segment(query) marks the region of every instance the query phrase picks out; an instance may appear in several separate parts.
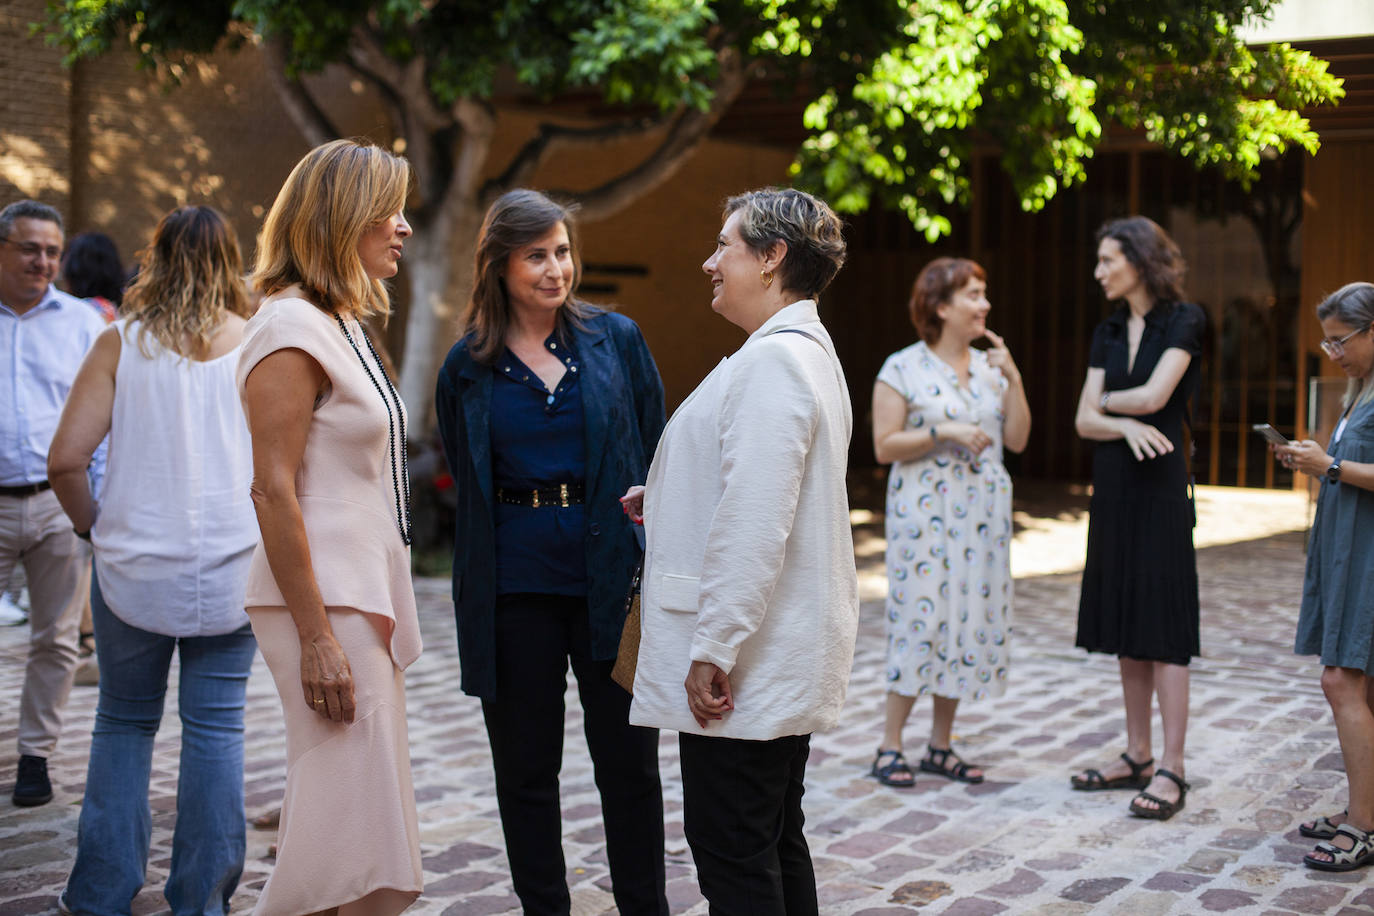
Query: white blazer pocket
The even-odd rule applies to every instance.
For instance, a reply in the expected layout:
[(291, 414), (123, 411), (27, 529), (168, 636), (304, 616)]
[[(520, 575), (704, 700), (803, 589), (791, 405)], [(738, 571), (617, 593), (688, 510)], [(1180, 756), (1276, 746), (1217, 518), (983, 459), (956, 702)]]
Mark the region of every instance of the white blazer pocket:
[(664, 610), (685, 613), (696, 613), (699, 609), (699, 594), (700, 590), (699, 577), (665, 574), (660, 578), (658, 592), (661, 606)]

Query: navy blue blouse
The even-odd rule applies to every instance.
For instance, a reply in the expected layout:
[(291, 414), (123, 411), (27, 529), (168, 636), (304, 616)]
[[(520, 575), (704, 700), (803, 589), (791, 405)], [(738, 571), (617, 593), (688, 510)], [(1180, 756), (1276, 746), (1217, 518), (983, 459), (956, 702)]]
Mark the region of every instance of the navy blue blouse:
[[(544, 346), (564, 363), (566, 370), (554, 392), (549, 393), (540, 378), (509, 350), (504, 351), (494, 366), (491, 411), (492, 469), (496, 488), (524, 492), (564, 484), (585, 484), (586, 470), (584, 418), (578, 358), (572, 348), (549, 336)], [(529, 507), (498, 502), (495, 507), (496, 594), (531, 593), (583, 596), (587, 594), (585, 550), (586, 524), (585, 505)]]

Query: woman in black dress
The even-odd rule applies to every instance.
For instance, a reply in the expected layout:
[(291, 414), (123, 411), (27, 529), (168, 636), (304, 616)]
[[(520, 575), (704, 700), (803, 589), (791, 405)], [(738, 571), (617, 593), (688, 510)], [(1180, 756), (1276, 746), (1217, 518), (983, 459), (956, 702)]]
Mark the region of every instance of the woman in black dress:
[[(1088, 650), (1118, 655), (1126, 715), (1127, 749), (1118, 759), (1072, 777), (1075, 790), (1139, 789), (1129, 808), (1136, 816), (1164, 820), (1183, 808), (1189, 786), (1184, 780), (1184, 749), (1188, 714), (1189, 662), (1199, 651), (1199, 603), (1192, 529), (1195, 519), (1189, 491), (1187, 420), (1189, 400), (1198, 388), (1205, 315), (1199, 306), (1181, 301), (1184, 263), (1176, 244), (1155, 222), (1140, 216), (1110, 221), (1099, 230), (1096, 277), (1108, 299), (1125, 303), (1094, 329), (1087, 375), (1076, 414), (1077, 432), (1096, 443), (1087, 553), (1082, 585), (1076, 644)], [(1152, 758), (1151, 711), (1157, 694), (1164, 731), (1163, 755), (1157, 769)]]

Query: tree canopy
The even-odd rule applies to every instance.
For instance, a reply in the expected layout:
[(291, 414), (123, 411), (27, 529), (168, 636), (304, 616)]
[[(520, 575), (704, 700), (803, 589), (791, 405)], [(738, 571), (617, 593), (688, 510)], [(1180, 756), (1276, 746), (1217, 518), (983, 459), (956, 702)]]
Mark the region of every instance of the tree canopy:
[[(843, 211), (859, 212), (874, 202), (900, 207), (931, 240), (950, 230), (949, 212), (968, 202), (974, 148), (995, 149), (1025, 208), (1038, 209), (1061, 188), (1080, 180), (1113, 121), (1203, 166), (1218, 166), (1242, 182), (1253, 180), (1265, 150), (1318, 144), (1300, 108), (1339, 99), (1343, 92), (1323, 61), (1283, 44), (1249, 49), (1238, 32), (1248, 18), (1266, 15), (1278, 0), (1064, 0), (199, 0), (49, 0), (47, 31), (76, 60), (127, 42), (143, 60), (174, 80), (190, 58), (229, 45), (260, 44), (283, 104), (311, 143), (339, 135), (301, 77), (333, 63), (347, 68), (382, 99), (416, 176), (410, 219), (417, 225), (401, 386), (408, 404), (428, 405), (437, 315), (467, 297), (467, 257), (485, 208), (497, 194), (525, 183), (553, 156), (595, 154), (610, 141), (652, 136), (648, 151), (598, 187), (569, 189), (590, 220), (612, 213), (671, 177), (753, 79), (810, 101), (792, 176)], [(616, 115), (589, 123), (551, 105), (538, 129), (503, 163), (488, 162), (501, 99), (554, 101), (571, 93), (596, 93)]]
[(1277, 3), (1248, 0), (1088, 0), (1069, 6), (1061, 0), (916, 0), (899, 38), (848, 87), (827, 88), (806, 112), (809, 136), (794, 167), (803, 183), (822, 189), (841, 210), (863, 210), (874, 197), (901, 209), (931, 238), (948, 231), (947, 207), (968, 202), (970, 152), (978, 142), (997, 150), (1025, 209), (1040, 209), (1059, 189), (1082, 179), (1089, 159), (1111, 123), (1143, 131), (1148, 139), (1203, 166), (1214, 166), (1248, 187), (1266, 150), (1282, 151), (1294, 143), (1314, 153), (1319, 141), (1299, 109), (1338, 100), (1344, 92), (1323, 61), (1285, 44), (1248, 48), (1239, 31), (1249, 18), (1266, 16)]
[[(1267, 16), (1278, 0), (1087, 0), (1070, 5), (1062, 0), (364, 0), (212, 0), (191, 5), (169, 0), (68, 0), (50, 3), (49, 26), (74, 57), (96, 54), (127, 38), (147, 64), (166, 65), (173, 76), (182, 58), (254, 35), (273, 43), (285, 77), (290, 81), (337, 61), (359, 72), (398, 108), (400, 134), (415, 120), (424, 121), (432, 145), (446, 146), (445, 121), (467, 100), (489, 101), (504, 80), (547, 100), (569, 90), (596, 89), (607, 102), (640, 111), (642, 117), (576, 138), (590, 141), (708, 113), (718, 95), (748, 76), (768, 76), (785, 84), (817, 87), (804, 121), (811, 132), (793, 165), (797, 182), (824, 193), (841, 211), (861, 211), (875, 199), (900, 208), (931, 238), (948, 231), (948, 209), (967, 202), (973, 146), (995, 146), (1025, 208), (1038, 209), (1061, 188), (1084, 178), (1087, 161), (1113, 121), (1197, 163), (1247, 183), (1255, 177), (1262, 152), (1295, 144), (1314, 152), (1318, 140), (1298, 111), (1343, 95), (1324, 62), (1285, 44), (1249, 49), (1238, 32), (1248, 19)], [(575, 139), (552, 128), (541, 136), (545, 145)], [(610, 187), (600, 189), (611, 210), (625, 201)], [(531, 155), (522, 155), (505, 177), (517, 178)]]

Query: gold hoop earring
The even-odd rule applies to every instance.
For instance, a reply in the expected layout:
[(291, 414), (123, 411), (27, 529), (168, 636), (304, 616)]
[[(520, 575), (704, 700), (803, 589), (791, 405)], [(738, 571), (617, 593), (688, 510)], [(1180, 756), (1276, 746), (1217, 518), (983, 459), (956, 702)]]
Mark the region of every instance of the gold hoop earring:
[(774, 277), (773, 271), (764, 269), (760, 271), (760, 279), (765, 289), (771, 287)]

